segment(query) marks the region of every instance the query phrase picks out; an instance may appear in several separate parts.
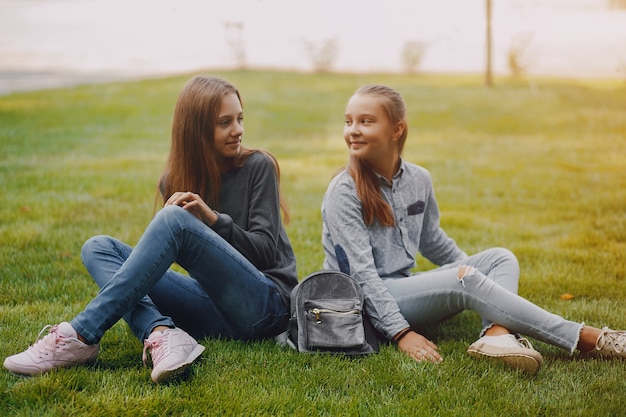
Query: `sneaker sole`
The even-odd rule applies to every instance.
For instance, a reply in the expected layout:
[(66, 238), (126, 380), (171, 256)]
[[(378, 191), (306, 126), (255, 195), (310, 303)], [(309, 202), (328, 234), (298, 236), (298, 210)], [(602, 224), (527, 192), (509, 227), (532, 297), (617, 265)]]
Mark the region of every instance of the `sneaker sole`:
[[(7, 358), (3, 364), (3, 367), (9, 371), (12, 374), (18, 377), (25, 378), (40, 376), (58, 369), (65, 369), (75, 367), (92, 365), (96, 363), (97, 358), (91, 359), (85, 362), (79, 362), (66, 364), (53, 367), (49, 369), (43, 369), (35, 367), (28, 368), (23, 365), (16, 364), (11, 361)], [(14, 370), (21, 367), (21, 370)]]
[(531, 374), (537, 373), (541, 367), (542, 361), (534, 355), (534, 351), (527, 353), (517, 351), (513, 352), (507, 352), (503, 350), (506, 348), (499, 348), (503, 351), (495, 352), (485, 351), (486, 346), (478, 347), (474, 347), (470, 346), (467, 350), (471, 357), (482, 358), (488, 357)]
[(163, 383), (176, 378), (182, 375), (197, 358), (202, 354), (205, 349), (205, 347), (199, 344), (198, 344), (190, 354), (185, 362), (181, 364), (175, 368), (170, 369), (166, 369), (160, 372), (156, 377), (152, 376), (153, 382), (158, 384)]

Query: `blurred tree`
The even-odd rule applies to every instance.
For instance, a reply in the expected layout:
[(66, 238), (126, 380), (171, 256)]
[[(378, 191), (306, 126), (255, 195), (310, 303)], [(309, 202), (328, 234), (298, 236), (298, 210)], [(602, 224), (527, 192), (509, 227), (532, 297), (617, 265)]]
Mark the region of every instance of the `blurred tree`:
[(403, 48), (401, 55), (402, 62), (405, 72), (411, 74), (416, 73), (420, 66), (423, 60), (426, 51), (428, 46), (427, 43), (420, 41), (406, 41)]
[(245, 69), (247, 65), (246, 53), (245, 48), (245, 43), (243, 38), (244, 22), (232, 22), (222, 21), (222, 23), (226, 33), (226, 40), (234, 59), (236, 69)]
[(313, 70), (316, 72), (329, 72), (331, 71), (338, 56), (339, 50), (339, 44), (337, 39), (332, 38), (319, 42), (307, 41), (303, 41), (305, 49), (313, 66)]
[(518, 34), (512, 37), (511, 43), (507, 52), (507, 65), (511, 76), (516, 77), (524, 76), (530, 65), (530, 58), (528, 53), (530, 44), (532, 39), (532, 34), (528, 33)]

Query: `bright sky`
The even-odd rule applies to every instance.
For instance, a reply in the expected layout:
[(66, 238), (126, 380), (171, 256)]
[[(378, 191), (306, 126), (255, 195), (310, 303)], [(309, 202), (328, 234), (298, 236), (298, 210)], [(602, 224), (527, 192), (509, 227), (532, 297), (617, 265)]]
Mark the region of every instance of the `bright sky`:
[[(69, 69), (83, 71), (125, 71), (139, 73), (162, 73), (235, 65), (236, 61), (228, 42), (238, 33), (245, 48), (246, 63), (253, 67), (274, 67), (306, 70), (311, 69), (311, 61), (305, 47), (306, 42), (319, 45), (328, 40), (334, 40), (339, 48), (333, 68), (343, 71), (401, 71), (401, 51), (407, 41), (426, 42), (429, 46), (421, 68), (426, 71), (482, 71), (484, 59), (485, 0), (230, 0), (218, 1), (194, 0), (0, 0), (0, 70), (39, 69)], [(530, 39), (526, 52), (531, 73), (579, 76), (620, 76), (621, 65), (626, 66), (626, 11), (609, 11), (603, 7), (609, 0), (494, 0), (494, 63), (496, 71), (506, 72), (506, 53), (514, 41), (526, 37)], [(227, 32), (224, 23), (243, 23), (241, 31)]]

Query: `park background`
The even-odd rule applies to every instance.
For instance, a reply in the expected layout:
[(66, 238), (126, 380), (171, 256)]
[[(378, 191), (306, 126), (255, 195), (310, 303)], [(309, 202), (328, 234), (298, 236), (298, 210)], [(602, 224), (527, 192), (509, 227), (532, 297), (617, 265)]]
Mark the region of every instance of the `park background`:
[[(153, 213), (156, 181), (166, 160), (174, 101), (187, 80), (198, 72), (222, 76), (240, 87), (245, 101), (246, 144), (271, 150), (281, 163), (282, 186), (292, 213), (287, 230), (295, 247), (300, 278), (322, 266), (320, 204), (327, 183), (347, 156), (341, 136), (345, 101), (360, 84), (379, 81), (399, 89), (407, 100), (411, 130), (403, 157), (428, 168), (433, 177), (445, 228), (469, 254), (493, 246), (506, 246), (516, 253), (522, 267), (520, 294), (552, 312), (597, 326), (624, 328), (626, 283), (626, 91), (623, 58), (625, 12), (613, 1), (493, 1), (494, 87), (484, 87), (484, 1), (229, 1), (142, 1), (0, 0), (0, 194), (0, 358), (25, 349), (44, 325), (73, 317), (97, 292), (80, 259), (81, 244), (92, 235), (106, 233), (135, 244)], [(38, 378), (20, 378), (0, 371), (0, 416), (128, 415), (133, 416), (475, 416), (621, 416), (626, 408), (626, 362), (585, 359), (533, 340), (546, 362), (535, 377), (466, 355), (466, 349), (476, 338), (481, 321), (468, 311), (423, 332), (437, 342), (446, 361), (438, 365), (418, 364), (388, 344), (377, 355), (354, 361), (338, 357), (301, 355), (267, 341), (248, 343), (223, 340), (201, 340), (207, 350), (185, 380), (154, 386), (141, 362), (141, 344), (120, 321), (103, 338), (98, 362), (94, 366), (60, 370)], [(418, 269), (433, 267), (420, 257)], [(512, 50), (517, 67), (509, 65)]]
[[(214, 68), (268, 68), (303, 71), (322, 70), (346, 72), (400, 72), (481, 73), (485, 66), (485, 0), (294, 0), (238, 0), (220, 1), (188, 0), (0, 0), (0, 92), (121, 78), (153, 76)], [(544, 75), (573, 78), (626, 78), (626, 9), (623, 0), (492, 0), (493, 71), (499, 74), (510, 74), (512, 70), (531, 78)]]

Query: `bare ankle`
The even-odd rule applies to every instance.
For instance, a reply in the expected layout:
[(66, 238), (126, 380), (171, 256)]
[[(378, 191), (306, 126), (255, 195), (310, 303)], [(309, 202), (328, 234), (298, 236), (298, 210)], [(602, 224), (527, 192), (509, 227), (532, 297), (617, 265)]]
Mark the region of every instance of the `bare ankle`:
[(485, 332), (485, 335), (490, 336), (496, 336), (510, 334), (510, 331), (506, 328), (500, 325), (494, 324)]
[(158, 331), (162, 332), (171, 328), (167, 326), (155, 326), (157, 327), (153, 328), (151, 333), (155, 333), (153, 332)]
[(587, 352), (595, 348), (596, 342), (600, 333), (600, 329), (594, 328), (595, 327), (584, 326), (580, 333), (577, 349), (582, 352)]

